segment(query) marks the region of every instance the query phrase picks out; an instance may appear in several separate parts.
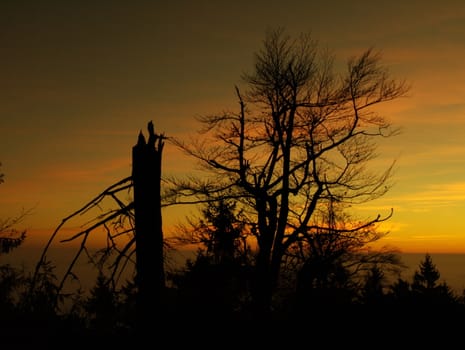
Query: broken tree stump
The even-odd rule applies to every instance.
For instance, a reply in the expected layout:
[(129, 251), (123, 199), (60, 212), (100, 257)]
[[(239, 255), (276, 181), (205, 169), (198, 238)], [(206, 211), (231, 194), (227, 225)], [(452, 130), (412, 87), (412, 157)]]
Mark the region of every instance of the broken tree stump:
[(157, 319), (157, 313), (161, 312), (161, 301), (165, 285), (161, 204), (161, 178), (162, 154), (164, 143), (163, 135), (155, 134), (152, 120), (148, 124), (149, 137), (147, 141), (142, 132), (139, 133), (137, 144), (132, 148), (132, 174), (134, 189), (135, 241), (136, 239), (136, 283), (138, 288), (137, 307), (138, 320), (145, 324), (147, 319)]

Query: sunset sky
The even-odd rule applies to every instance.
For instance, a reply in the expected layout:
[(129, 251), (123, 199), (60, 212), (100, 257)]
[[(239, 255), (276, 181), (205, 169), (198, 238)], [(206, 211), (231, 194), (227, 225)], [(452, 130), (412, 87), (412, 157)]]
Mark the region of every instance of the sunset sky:
[[(329, 48), (339, 64), (371, 47), (381, 51), (383, 63), (389, 67), (392, 77), (407, 80), (411, 86), (409, 96), (378, 107), (378, 111), (403, 131), (379, 147), (379, 161), (387, 164), (396, 159), (395, 185), (384, 197), (361, 208), (360, 216), (385, 214), (393, 207), (395, 213), (385, 226), (390, 232), (383, 242), (404, 252), (465, 252), (465, 4), (464, 0), (422, 1), (272, 1), (137, 1), (50, 1), (5, 0), (0, 2), (0, 160), (6, 181), (0, 187), (0, 218), (16, 216), (23, 208), (35, 208), (18, 227), (27, 229), (30, 241), (42, 244), (62, 220), (108, 186), (129, 175), (131, 171), (131, 151), (140, 130), (145, 131), (148, 120), (153, 120), (157, 132), (182, 139), (199, 128), (195, 117), (237, 108), (234, 85), (241, 86), (240, 75), (252, 69), (254, 53), (260, 49), (267, 30), (281, 26), (292, 36), (310, 31), (321, 48)], [(167, 175), (189, 173), (195, 166), (168, 143), (163, 154), (163, 173)], [(179, 218), (169, 211), (163, 219), (167, 230)]]

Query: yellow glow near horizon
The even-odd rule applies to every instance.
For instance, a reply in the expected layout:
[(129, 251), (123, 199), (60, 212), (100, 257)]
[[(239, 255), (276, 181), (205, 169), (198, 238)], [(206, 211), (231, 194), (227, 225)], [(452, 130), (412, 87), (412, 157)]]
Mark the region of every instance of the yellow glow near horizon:
[[(421, 6), (415, 2), (374, 2), (366, 0), (354, 4), (343, 1), (313, 3), (294, 0), (269, 4), (240, 0), (223, 4), (165, 3), (146, 2), (132, 6), (117, 0), (109, 7), (96, 5), (91, 9), (82, 3), (51, 2), (37, 3), (10, 2), (3, 4), (2, 41), (3, 76), (0, 86), (0, 172), (5, 173), (5, 183), (0, 185), (0, 218), (13, 217), (23, 209), (34, 208), (32, 213), (17, 227), (28, 231), (31, 244), (46, 241), (60, 221), (82, 206), (108, 186), (129, 175), (131, 170), (131, 149), (149, 120), (153, 120), (156, 130), (168, 136), (185, 139), (199, 127), (194, 117), (238, 109), (234, 86), (241, 87), (240, 75), (252, 68), (254, 52), (260, 49), (267, 29), (279, 23), (292, 35), (310, 31), (321, 47), (328, 47), (342, 68), (346, 59), (371, 47), (378, 49), (394, 78), (405, 79), (412, 86), (409, 97), (393, 101), (376, 110), (403, 130), (401, 134), (382, 143), (375, 165), (382, 168), (396, 158), (395, 186), (383, 197), (356, 210), (363, 217), (386, 213), (394, 207), (394, 216), (383, 225), (390, 233), (379, 244), (389, 243), (403, 251), (429, 252), (465, 252), (465, 129), (465, 48), (463, 44), (465, 5), (456, 1), (422, 1)], [(164, 175), (190, 173), (196, 170), (194, 162), (166, 143), (163, 158)], [(167, 233), (174, 223), (191, 212), (188, 208), (167, 211), (164, 220)]]

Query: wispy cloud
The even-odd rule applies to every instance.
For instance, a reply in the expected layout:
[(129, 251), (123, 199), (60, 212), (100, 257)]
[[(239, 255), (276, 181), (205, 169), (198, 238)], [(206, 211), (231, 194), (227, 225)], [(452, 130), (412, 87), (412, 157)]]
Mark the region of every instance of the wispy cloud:
[(48, 166), (45, 170), (41, 177), (45, 178), (49, 181), (76, 182), (85, 182), (89, 181), (94, 182), (98, 182), (99, 180), (108, 178), (108, 174), (118, 174), (126, 171), (128, 176), (130, 175), (130, 162), (127, 157), (115, 158), (107, 160), (99, 160), (81, 161), (77, 163), (72, 162), (68, 163), (62, 163), (58, 165)]
[[(406, 167), (410, 169), (414, 166), (421, 164), (429, 164), (429, 174), (436, 173), (440, 173), (444, 174), (458, 171), (456, 168), (450, 167), (441, 167), (440, 164), (445, 165), (450, 165), (457, 164), (462, 165), (465, 158), (465, 145), (447, 145), (427, 144), (419, 146), (413, 147), (403, 152), (399, 157), (398, 162), (398, 167)], [(412, 175), (416, 176), (413, 171)], [(461, 167), (459, 170), (463, 170)]]
[(397, 211), (420, 212), (426, 212), (440, 208), (450, 208), (451, 210), (455, 207), (465, 205), (465, 182), (452, 182), (450, 183), (426, 184), (419, 190), (408, 192), (403, 191), (403, 194), (394, 195), (389, 197), (386, 201), (395, 205)]

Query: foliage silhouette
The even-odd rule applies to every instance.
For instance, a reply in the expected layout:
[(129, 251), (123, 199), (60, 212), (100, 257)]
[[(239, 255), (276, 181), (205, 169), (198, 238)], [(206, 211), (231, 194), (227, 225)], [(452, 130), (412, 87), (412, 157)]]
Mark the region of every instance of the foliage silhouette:
[(361, 301), (371, 289), (367, 289), (369, 281), (373, 281), (376, 271), (382, 272), (382, 278), (378, 275), (377, 288), (383, 289), (382, 280), (386, 277), (396, 275), (405, 267), (395, 251), (386, 249), (368, 250), (363, 249), (370, 241), (378, 239), (378, 232), (372, 227), (365, 227), (354, 230), (351, 225), (352, 220), (347, 214), (341, 213), (337, 207), (331, 203), (327, 209), (326, 216), (320, 226), (327, 229), (305, 238), (286, 253), (285, 259), (292, 261), (292, 265), (287, 262), (286, 268), (290, 265), (296, 272), (296, 307), (302, 311), (317, 307), (324, 308), (330, 305), (346, 305)]
[[(20, 214), (15, 217), (11, 217), (3, 219), (0, 219), (0, 255), (9, 253), (12, 249), (16, 248), (21, 245), (27, 235), (25, 230), (20, 231), (15, 228), (25, 217), (31, 213), (32, 209), (28, 210), (23, 210)], [(0, 184), (4, 183), (4, 174), (0, 172)], [(0, 162), (0, 166), (2, 165)]]
[(253, 259), (244, 234), (241, 219), (241, 213), (235, 213), (235, 205), (233, 201), (219, 200), (221, 201), (205, 203), (202, 212), (203, 217), (196, 221), (189, 219), (190, 227), (179, 225), (179, 232), (174, 241), (179, 245), (194, 244), (198, 247), (194, 261), (188, 258), (185, 268), (172, 271), (168, 276), (177, 292), (177, 310), (187, 315), (202, 314), (217, 318), (233, 318), (245, 314), (250, 292), (248, 286)]

